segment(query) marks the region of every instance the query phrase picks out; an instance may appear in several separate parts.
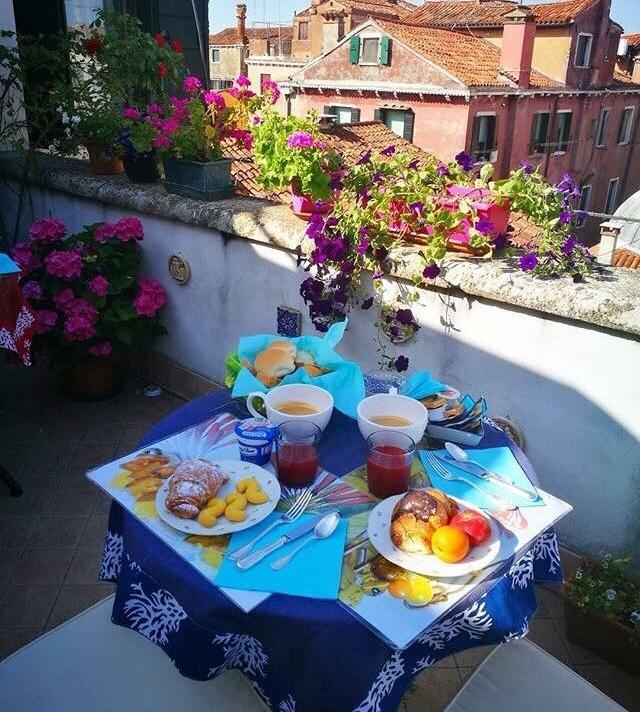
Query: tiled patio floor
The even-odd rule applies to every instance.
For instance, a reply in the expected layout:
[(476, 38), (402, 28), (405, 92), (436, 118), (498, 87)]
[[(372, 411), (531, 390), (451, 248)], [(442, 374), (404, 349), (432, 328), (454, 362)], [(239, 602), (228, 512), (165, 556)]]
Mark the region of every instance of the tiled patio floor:
[[(112, 586), (96, 580), (110, 501), (84, 478), (87, 468), (134, 449), (140, 436), (183, 401), (164, 392), (159, 398), (144, 398), (137, 383), (130, 383), (122, 395), (101, 404), (84, 404), (68, 401), (53, 389), (48, 374), (1, 364), (0, 369), (0, 460), (21, 482), (26, 492), (19, 498), (10, 498), (0, 483), (0, 659), (112, 592)], [(593, 654), (566, 641), (562, 600), (550, 590), (539, 589), (539, 611), (531, 626), (530, 638), (617, 700), (631, 712), (640, 712), (640, 680), (610, 665)], [(441, 711), (491, 648), (479, 648), (445, 660), (419, 676), (401, 706), (401, 712), (436, 712)]]

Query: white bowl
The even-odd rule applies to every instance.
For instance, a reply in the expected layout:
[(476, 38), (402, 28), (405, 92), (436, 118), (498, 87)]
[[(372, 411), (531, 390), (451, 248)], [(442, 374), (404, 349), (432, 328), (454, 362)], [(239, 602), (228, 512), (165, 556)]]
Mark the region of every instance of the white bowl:
[[(357, 410), (357, 418), (360, 431), (365, 440), (374, 432), (387, 430), (405, 433), (411, 437), (416, 444), (422, 439), (428, 420), (428, 412), (424, 405), (417, 400), (409, 397), (397, 394), (376, 394), (363, 399), (359, 404)], [(370, 418), (377, 416), (399, 416), (410, 420), (412, 424), (405, 426), (386, 426), (373, 422)]]
[[(262, 417), (254, 408), (252, 402), (254, 398), (260, 398), (264, 401), (268, 420), (274, 425), (278, 425), (286, 421), (308, 421), (314, 423), (323, 431), (329, 422), (334, 408), (334, 400), (332, 395), (325, 389), (309, 384), (291, 384), (274, 387), (266, 393), (257, 391), (250, 393), (247, 397), (247, 407), (254, 417)], [(297, 415), (285, 413), (277, 410), (277, 405), (287, 401), (303, 401), (317, 408), (318, 412), (314, 413)]]

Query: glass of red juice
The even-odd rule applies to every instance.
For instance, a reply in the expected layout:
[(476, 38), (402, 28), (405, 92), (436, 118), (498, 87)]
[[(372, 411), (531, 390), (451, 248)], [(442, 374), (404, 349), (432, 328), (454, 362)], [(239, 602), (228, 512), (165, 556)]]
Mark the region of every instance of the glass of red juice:
[(312, 483), (316, 476), (319, 466), (318, 444), (321, 436), (321, 429), (310, 421), (295, 420), (297, 421), (285, 421), (278, 426), (276, 433), (276, 465), (279, 482), (288, 487), (303, 487)]
[(404, 433), (390, 430), (373, 432), (367, 439), (368, 449), (368, 454), (366, 466), (368, 487), (371, 494), (381, 499), (405, 492), (409, 489), (411, 480), (411, 469), (415, 451), (415, 443), (412, 438)]

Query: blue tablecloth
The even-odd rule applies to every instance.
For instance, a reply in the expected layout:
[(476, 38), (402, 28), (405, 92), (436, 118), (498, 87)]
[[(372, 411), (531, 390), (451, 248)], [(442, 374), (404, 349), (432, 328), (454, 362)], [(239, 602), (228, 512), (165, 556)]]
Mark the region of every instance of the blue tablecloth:
[[(246, 615), (130, 514), (114, 502), (111, 511), (100, 578), (117, 582), (112, 621), (135, 630), (163, 649), (183, 676), (201, 680), (212, 678), (231, 668), (242, 671), (274, 712), (394, 712), (415, 675), (442, 658), (472, 647), (505, 641), (525, 635), (536, 608), (534, 582), (562, 580), (556, 538), (550, 530), (516, 561), (509, 561), (471, 595), (404, 650), (394, 650), (342, 606), (333, 602), (274, 595)], [(338, 475), (343, 476), (363, 463), (366, 451), (355, 422), (336, 412), (321, 444), (321, 465)], [(195, 400), (173, 413), (153, 428), (142, 444), (152, 443), (225, 410), (246, 417), (225, 390)], [(533, 481), (538, 482), (529, 462), (499, 429), (489, 426), (482, 446), (509, 445)]]

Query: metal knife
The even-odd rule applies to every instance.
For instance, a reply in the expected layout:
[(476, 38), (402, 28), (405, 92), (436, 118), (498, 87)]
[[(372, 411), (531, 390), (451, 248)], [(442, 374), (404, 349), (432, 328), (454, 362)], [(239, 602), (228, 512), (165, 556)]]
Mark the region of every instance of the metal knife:
[(239, 559), (236, 563), (237, 567), (241, 569), (248, 569), (256, 564), (274, 551), (280, 548), (286, 544), (298, 539), (314, 529), (319, 520), (325, 516), (325, 512), (300, 525), (288, 533), (274, 540), (265, 546)]
[(526, 489), (517, 485), (505, 478), (491, 471), (480, 468), (468, 463), (434, 453), (438, 459), (448, 464), (459, 468), (482, 479), (492, 482), (520, 496), (528, 499), (534, 502), (538, 497), (538, 493)]

